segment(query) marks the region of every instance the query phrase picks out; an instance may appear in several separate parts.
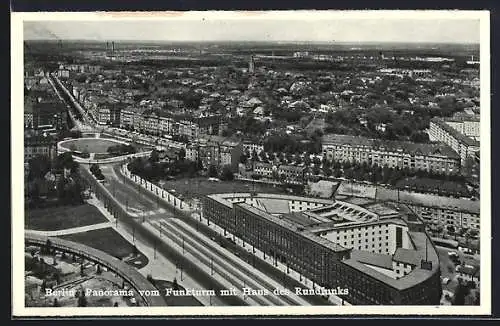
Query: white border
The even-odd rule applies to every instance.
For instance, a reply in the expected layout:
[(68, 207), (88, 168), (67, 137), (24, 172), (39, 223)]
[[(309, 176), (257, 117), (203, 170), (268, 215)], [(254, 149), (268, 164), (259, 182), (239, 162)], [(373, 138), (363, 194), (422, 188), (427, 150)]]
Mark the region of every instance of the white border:
[[(256, 12), (231, 12), (227, 11), (207, 12), (99, 12), (79, 13), (71, 12), (11, 13), (11, 96), (12, 200), (12, 312), (14, 316), (117, 316), (135, 315), (152, 316), (221, 315), (311, 315), (323, 314), (342, 315), (357, 314), (396, 315), (491, 315), (491, 230), (490, 129), (490, 17), (488, 11), (423, 11), (374, 10), (370, 11), (278, 11)], [(107, 20), (199, 20), (203, 18), (208, 19), (244, 20), (262, 19), (283, 20), (294, 19), (307, 20), (330, 19), (365, 19), (369, 18), (388, 19), (476, 19), (480, 19), (480, 74), (481, 86), (480, 90), (481, 112), (481, 223), (480, 245), (481, 249), (481, 306), (358, 306), (286, 307), (160, 307), (60, 308), (24, 308), (24, 258), (24, 238), (24, 207), (23, 170), (24, 151), (23, 134), (23, 52), (23, 21), (74, 20), (94, 21)]]

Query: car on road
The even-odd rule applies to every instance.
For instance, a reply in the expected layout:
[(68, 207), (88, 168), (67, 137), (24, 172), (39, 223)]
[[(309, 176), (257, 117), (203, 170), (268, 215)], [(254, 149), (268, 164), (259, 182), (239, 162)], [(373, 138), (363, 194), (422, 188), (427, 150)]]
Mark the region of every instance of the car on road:
[(442, 279), (442, 284), (445, 285), (449, 284), (451, 280), (450, 278), (446, 277)]

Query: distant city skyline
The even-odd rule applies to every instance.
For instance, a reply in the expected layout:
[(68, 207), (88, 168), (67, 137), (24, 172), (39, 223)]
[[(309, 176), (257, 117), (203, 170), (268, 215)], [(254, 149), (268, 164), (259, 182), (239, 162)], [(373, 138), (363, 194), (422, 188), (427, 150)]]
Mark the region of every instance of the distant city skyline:
[(215, 18), (191, 20), (170, 19), (166, 20), (102, 20), (75, 21), (69, 20), (24, 21), (24, 40), (78, 40), (101, 41), (191, 41), (195, 42), (210, 41), (261, 41), (284, 42), (335, 42), (358, 43), (388, 42), (401, 43), (480, 43), (479, 19), (403, 19), (387, 18), (335, 19), (258, 19), (254, 18), (232, 19), (219, 19)]

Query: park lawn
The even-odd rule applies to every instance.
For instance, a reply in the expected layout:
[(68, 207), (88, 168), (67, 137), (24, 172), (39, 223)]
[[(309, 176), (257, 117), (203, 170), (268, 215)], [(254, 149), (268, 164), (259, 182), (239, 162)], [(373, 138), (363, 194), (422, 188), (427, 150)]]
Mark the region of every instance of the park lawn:
[(86, 151), (90, 153), (106, 153), (109, 147), (114, 146), (121, 144), (120, 142), (117, 142), (111, 139), (93, 138), (82, 138), (78, 139), (69, 140), (61, 146), (71, 149), (74, 148), (74, 150), (82, 152)]
[(95, 248), (120, 259), (128, 256), (133, 253), (133, 245), (124, 238), (118, 233), (110, 227), (111, 228), (106, 228), (71, 234), (67, 235), (59, 236), (60, 238), (76, 242)]
[(51, 231), (84, 226), (100, 223), (108, 221), (95, 206), (88, 204), (84, 204), (80, 205), (74, 206), (69, 205), (54, 207), (29, 209), (25, 209), (25, 228), (35, 230)]

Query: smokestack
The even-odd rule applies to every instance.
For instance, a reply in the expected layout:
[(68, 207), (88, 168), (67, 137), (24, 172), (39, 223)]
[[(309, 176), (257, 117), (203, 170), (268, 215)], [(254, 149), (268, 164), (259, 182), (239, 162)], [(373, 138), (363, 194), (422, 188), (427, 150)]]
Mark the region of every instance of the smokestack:
[(111, 51), (113, 56), (114, 54), (115, 49), (114, 40), (112, 43), (112, 50)]
[(109, 50), (109, 42), (106, 42), (106, 52), (110, 51)]

